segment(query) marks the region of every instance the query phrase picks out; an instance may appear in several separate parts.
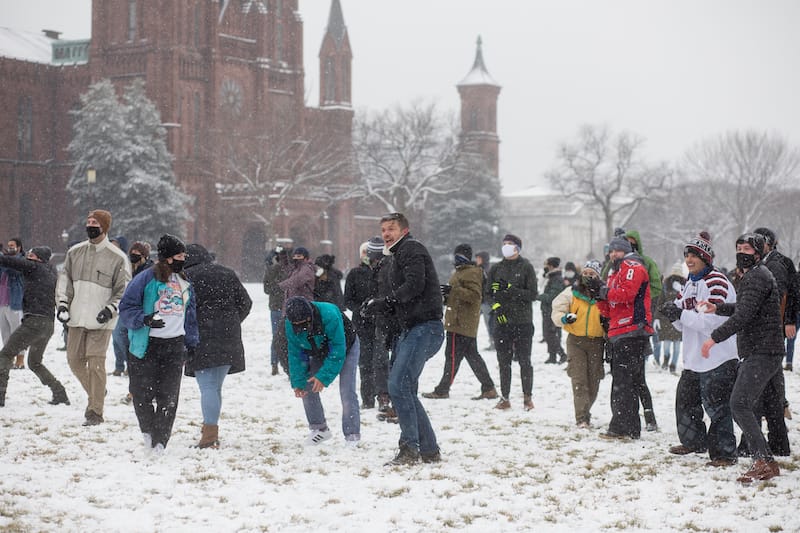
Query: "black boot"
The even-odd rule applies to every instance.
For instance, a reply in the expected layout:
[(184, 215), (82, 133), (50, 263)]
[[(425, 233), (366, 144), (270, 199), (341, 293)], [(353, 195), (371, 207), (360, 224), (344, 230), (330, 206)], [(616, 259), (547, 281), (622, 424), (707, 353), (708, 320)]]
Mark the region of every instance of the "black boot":
[(548, 358), (544, 363), (547, 364), (557, 364), (556, 354), (550, 354)]
[(658, 428), (654, 414), (654, 411), (651, 409), (644, 409), (644, 416), (646, 424), (646, 431), (657, 431)]
[(52, 405), (56, 405), (60, 404), (71, 405), (63, 385), (59, 385), (52, 387), (53, 396), (49, 404)]

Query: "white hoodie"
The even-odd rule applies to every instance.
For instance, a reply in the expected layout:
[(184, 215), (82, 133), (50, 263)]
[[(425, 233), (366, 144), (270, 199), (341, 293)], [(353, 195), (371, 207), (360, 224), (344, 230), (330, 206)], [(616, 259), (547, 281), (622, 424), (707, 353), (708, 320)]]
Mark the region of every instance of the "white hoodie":
[(709, 358), (704, 358), (701, 354), (701, 346), (710, 337), (710, 333), (729, 318), (711, 313), (700, 313), (695, 310), (695, 306), (698, 301), (708, 301), (715, 304), (728, 303), (735, 303), (736, 299), (735, 289), (730, 282), (720, 271), (713, 269), (701, 279), (697, 281), (688, 280), (675, 300), (675, 304), (683, 310), (680, 319), (672, 324), (682, 333), (684, 368), (696, 372), (707, 372), (730, 360), (738, 359), (738, 355), (735, 335), (720, 343), (716, 344), (711, 348)]

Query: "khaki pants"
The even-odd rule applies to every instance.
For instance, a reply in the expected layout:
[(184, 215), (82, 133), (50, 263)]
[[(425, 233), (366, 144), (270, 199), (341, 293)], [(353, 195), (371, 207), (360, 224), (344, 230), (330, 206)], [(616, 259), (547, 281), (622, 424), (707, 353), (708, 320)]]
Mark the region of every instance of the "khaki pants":
[(106, 354), (112, 332), (110, 329), (92, 330), (79, 327), (69, 327), (67, 342), (67, 357), (70, 368), (88, 395), (88, 409), (102, 416), (104, 407), (104, 400), (106, 389), (106, 371), (105, 366)]
[(575, 416), (577, 423), (585, 422), (589, 424), (591, 417), (590, 410), (597, 397), (600, 382), (604, 376), (603, 358), (604, 338), (575, 336), (569, 333), (566, 344), (568, 360), (567, 373), (572, 382)]

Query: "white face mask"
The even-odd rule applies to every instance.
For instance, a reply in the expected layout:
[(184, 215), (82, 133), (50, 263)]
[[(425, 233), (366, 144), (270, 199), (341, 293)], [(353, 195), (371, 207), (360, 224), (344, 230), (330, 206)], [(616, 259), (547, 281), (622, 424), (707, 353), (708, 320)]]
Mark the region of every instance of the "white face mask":
[(517, 249), (516, 245), (510, 244), (504, 244), (502, 247), (502, 255), (507, 258), (509, 258), (513, 256), (517, 253)]

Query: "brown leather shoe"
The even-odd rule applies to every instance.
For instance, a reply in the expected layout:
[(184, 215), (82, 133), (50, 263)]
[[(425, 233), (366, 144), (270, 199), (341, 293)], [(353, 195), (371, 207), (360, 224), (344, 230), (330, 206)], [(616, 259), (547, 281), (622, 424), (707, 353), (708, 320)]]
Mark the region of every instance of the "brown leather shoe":
[(527, 412), (534, 409), (534, 405), (532, 401), (532, 397), (530, 396), (525, 396), (523, 406), (524, 404), (524, 408)]
[(669, 453), (677, 455), (685, 455), (693, 453), (702, 453), (706, 450), (694, 450), (687, 447), (683, 445), (677, 445), (669, 448)]
[(776, 461), (768, 461), (761, 459), (757, 459), (753, 464), (749, 470), (736, 479), (738, 482), (745, 483), (750, 483), (755, 480), (767, 480), (780, 475), (779, 467)]
[(706, 463), (706, 466), (715, 467), (726, 467), (735, 465), (737, 463), (737, 459), (717, 458)]
[(471, 398), (472, 400), (493, 399), (497, 399), (499, 395), (498, 394), (495, 389), (490, 389), (490, 390), (483, 392), (477, 396)]
[(448, 399), (449, 397), (449, 393), (439, 393), (434, 390), (433, 392), (427, 393), (422, 393), (422, 397), (429, 399)]
[(503, 410), (507, 410), (511, 408), (511, 406), (510, 401), (504, 398), (501, 398), (499, 402), (495, 405), (495, 409)]

